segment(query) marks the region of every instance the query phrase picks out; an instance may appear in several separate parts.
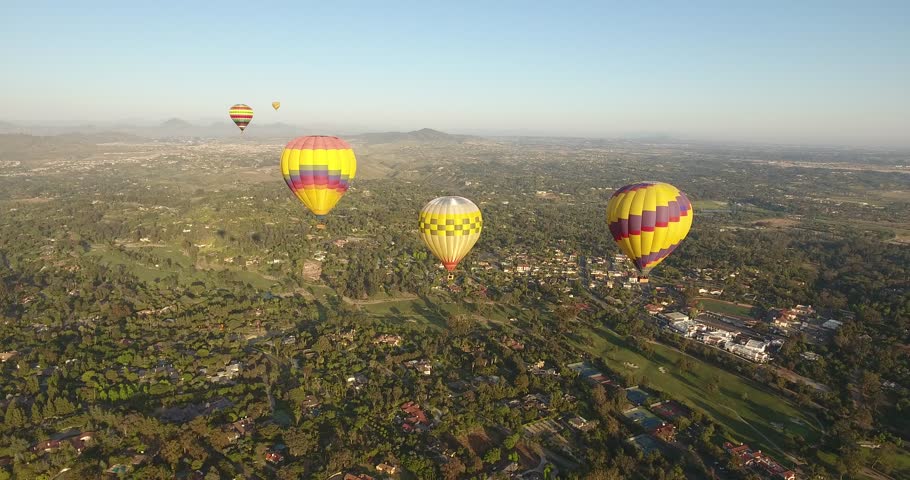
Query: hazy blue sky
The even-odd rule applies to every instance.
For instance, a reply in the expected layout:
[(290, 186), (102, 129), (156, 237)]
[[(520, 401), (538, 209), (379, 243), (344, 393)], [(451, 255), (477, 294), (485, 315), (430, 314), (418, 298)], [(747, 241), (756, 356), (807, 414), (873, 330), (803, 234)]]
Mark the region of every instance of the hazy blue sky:
[[(644, 133), (664, 133), (696, 138), (910, 145), (910, 1), (659, 2), (431, 1), (210, 2), (196, 1), (0, 1), (4, 40), (0, 45), (0, 93), (5, 117), (25, 122), (131, 120), (160, 121), (173, 116), (196, 122), (225, 119), (231, 103), (248, 103), (257, 111), (254, 121), (354, 125), (372, 130), (435, 128), (453, 132), (524, 132), (534, 134), (613, 136)], [(268, 105), (277, 98), (284, 105), (277, 114)]]

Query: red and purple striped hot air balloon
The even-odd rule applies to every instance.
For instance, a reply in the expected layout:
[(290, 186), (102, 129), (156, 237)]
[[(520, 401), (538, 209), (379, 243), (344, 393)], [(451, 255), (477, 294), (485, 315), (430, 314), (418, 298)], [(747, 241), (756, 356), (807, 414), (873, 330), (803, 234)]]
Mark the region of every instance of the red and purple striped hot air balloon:
[(319, 228), (324, 227), (323, 219), (346, 192), (356, 173), (356, 158), (350, 145), (342, 139), (332, 136), (301, 136), (289, 142), (281, 155), (281, 168), (284, 179), (291, 190), (317, 217)]
[(239, 128), (242, 133), (251, 121), (253, 116), (253, 112), (252, 108), (244, 104), (236, 104), (230, 108), (229, 113), (230, 117)]
[(694, 214), (691, 203), (685, 194), (670, 184), (658, 182), (642, 182), (623, 186), (614, 193), (607, 204), (607, 222), (613, 238), (620, 248), (632, 261), (645, 279), (651, 270), (673, 252), (687, 235), (691, 227)]

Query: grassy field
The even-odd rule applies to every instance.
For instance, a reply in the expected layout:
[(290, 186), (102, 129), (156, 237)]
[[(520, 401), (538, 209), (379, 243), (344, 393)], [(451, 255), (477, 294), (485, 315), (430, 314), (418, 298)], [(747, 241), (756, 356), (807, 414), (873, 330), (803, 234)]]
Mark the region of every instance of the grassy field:
[(444, 326), (446, 316), (463, 314), (476, 316), (479, 321), (487, 320), (498, 323), (506, 323), (509, 318), (520, 316), (520, 311), (512, 307), (497, 305), (487, 305), (482, 311), (476, 311), (475, 305), (451, 301), (443, 297), (398, 298), (380, 295), (358, 303), (358, 307), (370, 315), (388, 320), (411, 321), (420, 321), (429, 320), (433, 325)]
[(715, 313), (723, 314), (748, 318), (754, 318), (751, 312), (751, 307), (718, 300), (705, 297), (698, 297), (695, 302), (701, 303), (704, 307), (705, 310)]
[(706, 200), (693, 200), (692, 203), (696, 214), (701, 210), (729, 210), (729, 206), (726, 201)]
[[(207, 276), (206, 272), (195, 270), (189, 258), (179, 251), (169, 246), (154, 247), (148, 246), (140, 248), (152, 250), (159, 262), (157, 267), (140, 262), (115, 249), (110, 248), (104, 245), (94, 245), (88, 255), (97, 258), (100, 263), (110, 266), (123, 265), (142, 282), (149, 283), (155, 283), (157, 279), (162, 279), (172, 274), (176, 274), (180, 283), (184, 285), (188, 285), (195, 281), (204, 281)], [(278, 282), (271, 280), (253, 270), (245, 271), (240, 269), (232, 268), (230, 270), (234, 279), (247, 283), (260, 290), (268, 290), (277, 286)], [(166, 267), (164, 263), (166, 259), (170, 259), (172, 263), (170, 267)]]
[[(893, 470), (890, 474), (890, 478), (901, 479), (910, 478), (910, 452), (903, 450), (886, 458), (886, 461), (893, 465)], [(836, 469), (837, 462), (838, 458), (836, 453), (825, 451), (817, 451), (817, 459), (819, 463), (830, 469)], [(861, 449), (861, 453), (865, 455), (867, 464), (873, 462), (868, 459), (871, 450), (866, 449)], [(882, 478), (879, 476), (872, 476), (861, 473), (860, 478), (877, 479)]]
[[(808, 442), (815, 442), (819, 437), (816, 420), (804, 414), (795, 404), (766, 389), (756, 382), (744, 379), (722, 369), (693, 358), (693, 366), (688, 372), (681, 372), (675, 363), (685, 354), (674, 349), (658, 344), (653, 344), (653, 353), (649, 359), (630, 349), (623, 339), (610, 330), (599, 328), (595, 330), (582, 330), (573, 343), (582, 349), (606, 360), (608, 366), (618, 372), (631, 374), (642, 383), (660, 389), (673, 397), (699, 409), (728, 429), (736, 440), (746, 442), (771, 453), (781, 461), (791, 463), (783, 453), (788, 447), (786, 435), (791, 433), (801, 436)], [(783, 433), (773, 428), (771, 422), (784, 424)], [(713, 393), (706, 387), (714, 382), (720, 387)], [(635, 369), (624, 366), (626, 362), (637, 365)], [(665, 369), (666, 373), (659, 372), (660, 367)]]
[(895, 468), (892, 476), (896, 478), (910, 478), (910, 451), (903, 450), (898, 453), (894, 454), (890, 459)]

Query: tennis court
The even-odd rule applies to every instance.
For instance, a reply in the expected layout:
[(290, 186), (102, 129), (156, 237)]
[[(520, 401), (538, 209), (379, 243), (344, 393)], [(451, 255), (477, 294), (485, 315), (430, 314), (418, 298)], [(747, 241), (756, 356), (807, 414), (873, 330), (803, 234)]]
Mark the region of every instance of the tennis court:
[(647, 392), (637, 387), (630, 387), (626, 389), (626, 396), (629, 401), (633, 404), (638, 406), (646, 404), (650, 396)]
[(658, 451), (662, 448), (659, 440), (652, 436), (647, 434), (637, 435), (626, 440), (643, 451), (646, 456), (653, 451)]
[(651, 431), (663, 425), (663, 421), (647, 410), (641, 407), (636, 407), (634, 408), (623, 412), (623, 415), (634, 423), (642, 427), (646, 431)]
[(671, 400), (653, 405), (650, 409), (652, 412), (665, 419), (671, 421), (681, 417), (688, 417), (689, 413), (687, 408), (675, 401)]

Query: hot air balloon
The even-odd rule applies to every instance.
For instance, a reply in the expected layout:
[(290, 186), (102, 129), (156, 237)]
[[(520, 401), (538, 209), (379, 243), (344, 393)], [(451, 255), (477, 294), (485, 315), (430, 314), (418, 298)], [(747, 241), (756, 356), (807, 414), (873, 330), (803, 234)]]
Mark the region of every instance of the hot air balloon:
[(318, 228), (324, 228), (324, 218), (346, 192), (350, 181), (354, 178), (356, 170), (356, 159), (350, 145), (339, 138), (332, 136), (301, 136), (288, 143), (281, 156), (281, 170), (287, 185), (297, 197), (302, 202), (316, 215)]
[(229, 116), (240, 129), (242, 133), (247, 126), (251, 121), (253, 116), (253, 110), (248, 106), (244, 104), (236, 104), (230, 108)]
[(607, 220), (611, 234), (620, 248), (633, 262), (641, 274), (641, 280), (646, 282), (649, 272), (675, 250), (688, 233), (691, 227), (694, 213), (690, 202), (685, 194), (670, 184), (658, 182), (643, 182), (624, 186), (614, 192), (607, 205)]
[(280, 107), (280, 102), (274, 101), (276, 102), (272, 102), (271, 104), (276, 112)]
[(467, 255), (479, 238), (482, 228), (482, 216), (478, 207), (472, 202), (466, 198), (454, 196), (447, 196), (434, 199), (425, 205), (420, 212), (418, 228), (420, 237), (436, 257), (443, 262), (444, 267), (450, 272), (454, 270), (459, 262)]

